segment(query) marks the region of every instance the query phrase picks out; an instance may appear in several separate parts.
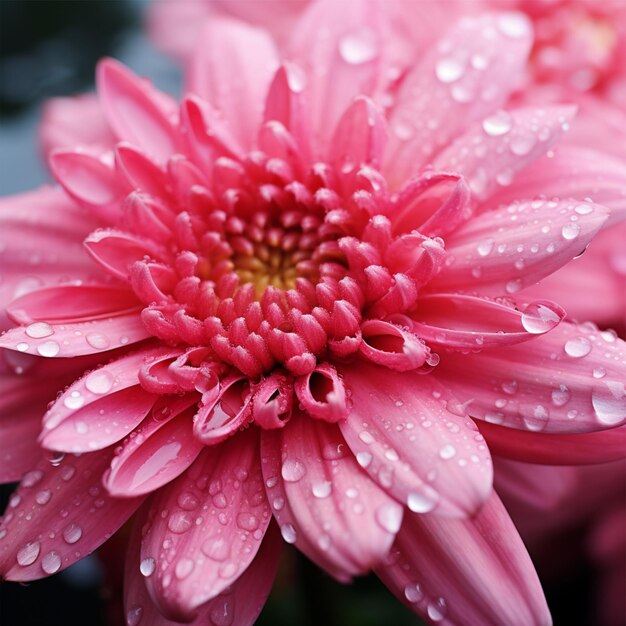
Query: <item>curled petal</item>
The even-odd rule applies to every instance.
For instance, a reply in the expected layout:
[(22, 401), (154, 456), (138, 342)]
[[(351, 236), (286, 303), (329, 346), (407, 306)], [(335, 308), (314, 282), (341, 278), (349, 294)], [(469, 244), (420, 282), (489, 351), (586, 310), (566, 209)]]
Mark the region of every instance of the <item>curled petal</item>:
[(565, 311), (557, 304), (547, 301), (534, 302), (525, 306), (523, 312), (500, 303), (484, 299), (457, 294), (438, 294), (420, 297), (418, 310), (414, 313), (410, 328), (418, 336), (429, 343), (457, 350), (474, 350), (503, 345), (510, 345), (530, 340), (536, 336), (552, 330), (565, 316)]
[(293, 402), (293, 388), (290, 378), (286, 375), (275, 371), (259, 383), (254, 389), (254, 395), (252, 401), (252, 419), (260, 426), (265, 429), (283, 428), (288, 422), (291, 417)]
[(311, 416), (332, 423), (345, 418), (349, 410), (349, 403), (343, 382), (334, 367), (328, 364), (320, 364), (310, 373), (296, 379), (294, 389), (299, 400), (301, 409)]
[(132, 188), (157, 198), (167, 200), (170, 194), (167, 188), (164, 168), (156, 164), (140, 149), (127, 143), (117, 143), (115, 150), (115, 162), (118, 170)]
[(412, 610), (432, 623), (453, 624), (479, 624), (487, 626), (545, 626), (551, 623), (551, 618), (536, 572), (518, 533), (497, 495), (494, 493), (475, 517), (465, 520), (449, 520), (438, 517), (411, 515), (407, 517), (385, 565), (377, 569), (376, 573), (395, 595)]
[(490, 456), (483, 439), (472, 422), (446, 391), (431, 375), (421, 375), (411, 372), (399, 374), (384, 368), (359, 363), (359, 367), (341, 369), (352, 396), (353, 407), (348, 417), (339, 424), (341, 431), (358, 462), (379, 485), (399, 501), (406, 503), (410, 510), (421, 513), (434, 512), (445, 516), (462, 517), (473, 514), (490, 495), (492, 480), (492, 470)]
[(445, 252), (442, 239), (433, 239), (425, 237), (418, 232), (398, 236), (389, 246), (385, 255), (386, 265), (392, 272), (404, 274), (412, 278), (414, 283), (418, 288), (427, 283), (439, 272), (444, 262)]
[(103, 482), (109, 493), (117, 497), (132, 497), (152, 492), (169, 482), (184, 472), (200, 453), (202, 446), (192, 435), (192, 416), (195, 410), (196, 396), (188, 395), (177, 399), (165, 398), (156, 404), (149, 415), (124, 443), (121, 449), (111, 461), (110, 469), (103, 478)]
[(206, 445), (216, 445), (235, 433), (250, 421), (251, 415), (252, 394), (250, 390), (250, 384), (247, 378), (234, 375), (220, 381), (218, 394), (213, 390), (204, 394), (200, 407), (194, 418), (193, 431), (196, 439)]
[(392, 323), (379, 320), (367, 320), (360, 326), (363, 340), (360, 346), (360, 353), (370, 361), (398, 371), (414, 370), (422, 366), (426, 361), (430, 351), (428, 347), (415, 335)]
[(261, 454), (265, 462), (262, 467), (269, 500), (285, 541), (294, 545), (337, 579), (344, 582), (373, 568), (386, 554), (401, 523), (402, 508), (361, 472), (335, 425), (309, 419), (303, 414), (297, 414), (283, 430), (262, 431)]

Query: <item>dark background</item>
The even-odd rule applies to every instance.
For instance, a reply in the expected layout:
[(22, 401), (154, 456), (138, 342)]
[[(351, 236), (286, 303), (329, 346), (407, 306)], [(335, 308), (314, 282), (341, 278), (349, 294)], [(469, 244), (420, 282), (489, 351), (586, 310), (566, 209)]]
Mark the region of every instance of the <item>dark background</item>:
[[(174, 65), (154, 49), (141, 33), (141, 17), (146, 2), (117, 0), (36, 1), (22, 0), (0, 0), (0, 196), (30, 189), (49, 179), (40, 160), (37, 138), (37, 126), (41, 100), (54, 95), (68, 95), (92, 89), (94, 65), (101, 56), (112, 55), (122, 60), (138, 73), (149, 76), (160, 87), (171, 92), (179, 91), (180, 77)], [(258, 623), (263, 626), (311, 626), (322, 623), (328, 626), (407, 626), (420, 623), (385, 590), (375, 577), (365, 578), (348, 587), (340, 586), (289, 548), (284, 559), (272, 596)], [(59, 575), (25, 585), (0, 583), (0, 625), (5, 626), (116, 626), (123, 623), (120, 572), (114, 567), (105, 568), (102, 563), (120, 563), (123, 537), (100, 556), (92, 555)], [(543, 578), (556, 626), (595, 624), (591, 600), (595, 574), (590, 566), (575, 559), (566, 575), (553, 580), (549, 572)], [(578, 545), (583, 529), (574, 528), (566, 538), (565, 546)], [(0, 510), (4, 509), (10, 488), (0, 490)]]

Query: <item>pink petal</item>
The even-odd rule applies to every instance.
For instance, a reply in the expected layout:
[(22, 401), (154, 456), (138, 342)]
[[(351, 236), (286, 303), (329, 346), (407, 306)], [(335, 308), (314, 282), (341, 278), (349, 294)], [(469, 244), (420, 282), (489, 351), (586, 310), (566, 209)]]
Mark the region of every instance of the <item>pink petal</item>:
[[(311, 110), (313, 133), (322, 149), (330, 142), (333, 131), (338, 120), (356, 95), (372, 93), (378, 80), (382, 47), (382, 26), (385, 10), (377, 4), (358, 0), (357, 1), (332, 3), (316, 2), (311, 5), (292, 30), (286, 56), (304, 69), (306, 77), (305, 91)], [(324, 32), (325, 37), (319, 37), (319, 32)]]
[(51, 98), (44, 103), (40, 130), (40, 139), (44, 155), (48, 157), (53, 150), (64, 149), (74, 149), (78, 147), (89, 150), (99, 155), (112, 149), (115, 139), (109, 128), (96, 95), (89, 93), (73, 97), (63, 97)]
[[(122, 314), (112, 317), (97, 319), (86, 322), (55, 324), (40, 323), (11, 329), (0, 336), (0, 347), (25, 353), (48, 357), (68, 358), (108, 351), (138, 342), (150, 336), (137, 312), (128, 314)], [(36, 331), (31, 327), (36, 326)]]
[[(502, 186), (510, 184), (518, 172), (547, 152), (550, 148), (569, 127), (576, 110), (574, 106), (562, 106), (545, 108), (532, 108), (509, 111), (500, 110), (487, 116), (457, 139), (438, 155), (434, 162), (434, 167), (439, 170), (450, 170), (465, 177), (475, 197), (482, 199), (487, 198)], [(533, 197), (534, 194), (523, 193), (520, 197), (526, 198)]]
[(141, 569), (151, 596), (167, 617), (180, 620), (191, 620), (200, 606), (225, 591), (248, 567), (257, 554), (271, 517), (263, 489), (257, 429), (249, 429), (215, 448), (205, 450), (187, 472), (171, 485), (157, 494), (152, 503), (141, 549)]
[(494, 485), (498, 493), (507, 501), (507, 497), (513, 497), (517, 501), (536, 509), (547, 510), (554, 509), (565, 501), (567, 497), (571, 495), (577, 485), (577, 473), (575, 467), (557, 467), (532, 464), (494, 457), (494, 468), (495, 472)]
[(90, 372), (67, 388), (44, 415), (41, 442), (45, 448), (67, 452), (86, 452), (107, 447), (121, 439), (140, 423), (157, 399), (155, 395), (145, 392), (139, 385), (138, 372), (144, 363), (158, 356), (163, 350), (138, 352), (118, 359)]
[(165, 252), (153, 241), (123, 231), (107, 230), (99, 230), (90, 234), (85, 240), (84, 245), (91, 256), (106, 270), (115, 277), (125, 281), (129, 281), (130, 268), (135, 262), (140, 261), (145, 257), (162, 259)]
[[(626, 198), (623, 193), (624, 181), (626, 177), (626, 162), (588, 148), (559, 144), (553, 155), (543, 157), (530, 165), (518, 174), (509, 186), (503, 187), (486, 201), (486, 206), (495, 207), (522, 197), (533, 198), (540, 195), (559, 198), (587, 198), (612, 210), (611, 222), (626, 210)], [(578, 117), (572, 125), (576, 128)]]
[(0, 302), (4, 305), (11, 300), (44, 285), (52, 285), (71, 280), (85, 280), (103, 275), (96, 265), (90, 261), (82, 246), (82, 239), (98, 225), (89, 213), (76, 205), (59, 188), (43, 187), (35, 191), (4, 198), (0, 202), (0, 231), (2, 235), (0, 258), (3, 279), (0, 285)]
[(116, 224), (121, 216), (120, 207), (121, 198), (128, 192), (127, 186), (118, 177), (114, 169), (99, 159), (79, 151), (56, 151), (51, 154), (50, 161), (50, 167), (55, 178), (71, 198), (86, 208), (93, 209), (96, 216), (110, 224)]
[(446, 239), (448, 258), (441, 273), (429, 283), (428, 289), (436, 291), (473, 291), (482, 295), (499, 295), (515, 293), (555, 271), (581, 253), (606, 220), (607, 212), (605, 208), (589, 203), (570, 200), (554, 201), (537, 200), (512, 204), (507, 207), (481, 214), (468, 221)]
[(516, 85), (526, 61), (532, 41), (532, 33), (528, 20), (521, 13), (502, 13), (464, 19), (451, 29), (438, 45), (432, 49), (402, 83), (390, 116), (390, 140), (385, 156), (385, 172), (392, 185), (397, 186), (419, 170), (442, 148), (467, 127), (468, 123), (482, 118), (502, 104)]
[(353, 408), (347, 419), (340, 423), (342, 433), (360, 465), (364, 468), (371, 478), (396, 499), (407, 504), (412, 511), (423, 513), (432, 511), (447, 516), (466, 516), (475, 512), (490, 495), (492, 480), (492, 471), (489, 453), (482, 437), (471, 420), (463, 416), (462, 410), (430, 374), (426, 376), (408, 372), (401, 375), (388, 369), (358, 363), (358, 365), (340, 370), (351, 393)]
[[(211, 600), (199, 607), (196, 618), (187, 624), (191, 626), (205, 626), (209, 624), (235, 624), (239, 626), (252, 626), (260, 613), (270, 591), (278, 568), (282, 541), (279, 533), (275, 525), (270, 525), (255, 558), (243, 573), (227, 589)], [(140, 570), (141, 524), (137, 524), (131, 541), (126, 559), (124, 594), (124, 602), (127, 626), (175, 626), (180, 623), (165, 618), (150, 597)], [(195, 562), (182, 560), (183, 565), (179, 567), (179, 572), (186, 573)]]
[(275, 48), (269, 35), (261, 30), (237, 21), (215, 17), (205, 25), (201, 34), (203, 45), (198, 47), (189, 69), (186, 92), (195, 94), (208, 101), (212, 108), (221, 114), (243, 146), (250, 148), (262, 118), (259, 103), (263, 102), (272, 76), (278, 64)]
[(118, 143), (115, 149), (115, 163), (117, 170), (132, 188), (146, 193), (160, 199), (168, 200), (170, 196), (167, 186), (167, 179), (164, 168), (153, 162), (141, 149), (126, 143)]
[(553, 329), (565, 316), (565, 311), (557, 304), (547, 301), (534, 302), (522, 307), (523, 312), (501, 303), (476, 297), (457, 294), (436, 294), (420, 297), (418, 310), (414, 313), (410, 325), (411, 331), (428, 343), (459, 350), (482, 349), (502, 345), (511, 345), (532, 339), (539, 334), (543, 334)]
[(194, 438), (192, 430), (192, 417), (196, 409), (197, 395), (187, 395), (179, 398), (164, 398), (154, 406), (149, 415), (122, 445), (111, 462), (111, 469), (104, 475), (103, 482), (110, 494), (120, 497), (126, 497), (146, 494), (154, 491), (176, 478), (190, 466), (203, 448), (202, 444)]
[(263, 471), (268, 496), (285, 541), (294, 545), (341, 582), (349, 581), (352, 577), (366, 572), (379, 563), (388, 551), (402, 520), (402, 508), (373, 483), (360, 469), (347, 448), (336, 426), (299, 414), (294, 416), (284, 430), (262, 431), (261, 454), (264, 460)]
[(135, 295), (128, 288), (112, 285), (65, 285), (56, 287), (45, 287), (34, 290), (10, 302), (7, 308), (7, 312), (16, 323), (27, 324), (38, 321), (55, 322), (59, 323), (77, 321), (83, 321), (113, 314), (130, 309), (136, 308), (138, 303)]
[(486, 350), (478, 354), (446, 354), (433, 374), (463, 402), (468, 402), (467, 411), (471, 416), (488, 422), (525, 430), (567, 434), (589, 432), (615, 427), (626, 422), (626, 392), (624, 388), (626, 377), (626, 344), (611, 331), (598, 332), (592, 325), (576, 325), (564, 321), (552, 331), (527, 343), (509, 347)]
[(102, 474), (110, 459), (110, 452), (104, 452), (81, 456), (68, 455), (59, 463), (53, 465), (43, 458), (35, 468), (24, 476), (0, 523), (0, 572), (6, 580), (25, 581), (37, 579), (64, 569), (93, 551), (121, 527), (142, 502), (141, 498), (115, 499), (108, 496), (101, 485)]
[(325, 363), (317, 365), (313, 372), (295, 379), (294, 390), (299, 401), (301, 410), (305, 411), (309, 416), (332, 423), (344, 419), (349, 411), (349, 401), (342, 380), (333, 366)]
[(579, 465), (612, 462), (626, 457), (626, 426), (581, 434), (553, 434), (528, 432), (500, 426), (479, 420), (477, 424), (487, 443), (491, 452), (499, 456), (529, 463), (564, 465)]
[(109, 124), (119, 140), (129, 141), (144, 149), (162, 163), (177, 150), (178, 138), (172, 118), (173, 106), (165, 101), (166, 96), (151, 86), (145, 79), (141, 79), (120, 63), (111, 59), (105, 59), (99, 63), (97, 70), (97, 87), (102, 106)]
[(515, 528), (495, 492), (475, 517), (465, 520), (449, 520), (438, 517), (411, 515), (407, 517), (386, 565), (377, 570), (377, 574), (395, 595), (406, 605), (429, 622), (450, 626), (454, 624), (479, 624), (483, 626), (545, 626), (551, 623), (549, 611), (538, 579), (531, 561)]

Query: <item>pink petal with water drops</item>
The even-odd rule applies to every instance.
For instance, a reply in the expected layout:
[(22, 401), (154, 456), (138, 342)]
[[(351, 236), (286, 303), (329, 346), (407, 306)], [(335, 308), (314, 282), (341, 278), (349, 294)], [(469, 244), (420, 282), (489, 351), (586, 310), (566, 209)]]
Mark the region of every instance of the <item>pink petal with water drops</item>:
[[(518, 172), (546, 153), (568, 128), (577, 110), (572, 105), (541, 109), (535, 107), (510, 111), (500, 110), (490, 114), (447, 147), (434, 161), (434, 168), (441, 170), (450, 170), (465, 177), (475, 198), (481, 200), (489, 197), (501, 186), (505, 186), (511, 183)], [(531, 198), (534, 194), (523, 193), (515, 198)]]
[(283, 430), (262, 431), (261, 455), (264, 460), (263, 474), (269, 500), (285, 541), (294, 545), (341, 582), (347, 582), (354, 576), (365, 573), (379, 563), (388, 551), (401, 524), (403, 512), (402, 507), (369, 479), (359, 468), (335, 425), (309, 419), (305, 414), (297, 414)]
[(150, 336), (137, 312), (82, 322), (77, 322), (58, 324), (48, 324), (43, 322), (11, 329), (0, 336), (0, 347), (25, 353), (51, 358), (68, 358), (108, 351), (142, 341)]
[(343, 420), (349, 411), (350, 403), (342, 380), (333, 365), (322, 363), (315, 368), (311, 373), (297, 378), (294, 385), (294, 390), (299, 401), (301, 410), (306, 412), (309, 416), (332, 423)]
[(132, 291), (124, 287), (103, 284), (95, 285), (70, 285), (43, 287), (32, 291), (11, 301), (7, 306), (7, 313), (16, 323), (25, 324), (41, 321), (61, 323), (66, 322), (85, 321), (100, 317), (112, 315), (119, 312), (137, 308), (138, 300)]
[(352, 395), (353, 408), (347, 419), (340, 423), (342, 433), (361, 467), (386, 491), (413, 511), (421, 513), (433, 512), (447, 516), (462, 517), (473, 514), (490, 495), (492, 482), (492, 470), (489, 452), (482, 437), (471, 420), (464, 416), (463, 408), (450, 399), (450, 394), (432, 377), (407, 372), (400, 375), (387, 369), (359, 363), (359, 368), (344, 368), (340, 370)]
[(43, 154), (47, 157), (53, 150), (82, 148), (95, 154), (100, 155), (113, 149), (115, 139), (107, 123), (99, 102), (95, 94), (89, 93), (71, 97), (57, 97), (46, 100), (43, 106), (39, 136)]
[(553, 329), (565, 316), (565, 311), (558, 305), (549, 301), (536, 301), (520, 307), (521, 311), (509, 305), (490, 300), (458, 294), (434, 294), (420, 298), (418, 309), (414, 314), (409, 326), (414, 333), (429, 344), (457, 350), (473, 350), (505, 345), (511, 345), (533, 339), (536, 335), (545, 333)]
[(68, 455), (53, 465), (45, 458), (22, 478), (22, 482), (13, 496), (0, 524), (0, 575), (7, 580), (28, 581), (61, 571), (92, 552), (122, 526), (141, 504), (143, 498), (114, 499), (107, 495), (101, 484), (102, 473), (110, 461), (111, 452), (80, 456)]
[(532, 31), (528, 20), (522, 13), (501, 13), (465, 19), (451, 29), (438, 45), (432, 49), (403, 82), (390, 115), (390, 138), (384, 161), (384, 172), (395, 187), (416, 173), (437, 153), (473, 121), (480, 119), (504, 103), (520, 78), (532, 41)]
[(116, 224), (121, 216), (120, 207), (121, 198), (130, 190), (118, 177), (114, 169), (100, 159), (83, 152), (75, 151), (56, 151), (51, 154), (50, 161), (50, 167), (55, 178), (71, 198), (84, 207), (93, 211), (96, 216), (107, 224)]
[(443, 172), (431, 172), (427, 171), (404, 185), (393, 201), (393, 209), (390, 215), (394, 234), (407, 233), (417, 228), (421, 234), (431, 237), (443, 235), (453, 230), (470, 216), (471, 212), (469, 187), (460, 176)]
[[(191, 626), (228, 626), (232, 624), (239, 626), (252, 626), (261, 612), (272, 586), (279, 564), (282, 540), (275, 525), (270, 525), (255, 558), (243, 573), (227, 589), (211, 600), (199, 607), (197, 615), (193, 621), (187, 623)], [(144, 578), (140, 570), (141, 524), (137, 523), (126, 557), (124, 596), (126, 626), (175, 626), (180, 623), (172, 621), (163, 616), (148, 594)], [(184, 564), (178, 571), (183, 573), (190, 567)]]
[(98, 225), (87, 211), (77, 206), (58, 188), (42, 187), (34, 191), (4, 198), (0, 202), (0, 262), (3, 280), (0, 284), (0, 300), (4, 305), (15, 298), (44, 285), (52, 285), (73, 280), (85, 280), (102, 277), (103, 273), (85, 254), (82, 244), (83, 238)]
[(576, 465), (604, 463), (626, 458), (626, 425), (605, 430), (579, 434), (560, 434), (534, 433), (501, 426), (477, 419), (477, 426), (485, 438), (492, 453), (504, 457), (528, 463), (563, 465)]
[(599, 331), (591, 324), (577, 325), (564, 321), (548, 333), (534, 339), (532, 343), (486, 350), (478, 354), (448, 354), (441, 360), (434, 375), (463, 402), (467, 402), (467, 412), (473, 417), (492, 423), (535, 432), (570, 434), (596, 431), (618, 426), (626, 422), (626, 344), (611, 331)]
[(162, 163), (177, 151), (178, 141), (175, 124), (175, 104), (166, 100), (166, 96), (152, 87), (146, 79), (139, 78), (123, 65), (111, 59), (100, 60), (97, 70), (97, 89), (107, 121), (119, 140), (128, 141), (147, 151), (153, 157)]
[[(331, 3), (325, 2), (312, 3), (292, 31), (285, 55), (304, 69), (306, 76), (305, 92), (311, 107), (312, 133), (324, 155), (337, 122), (356, 94), (367, 94), (374, 90), (379, 74), (382, 50), (382, 30), (386, 12), (379, 5), (361, 0), (350, 2)], [(318, 37), (320, 31), (326, 32), (326, 37)]]
[(155, 404), (146, 418), (123, 443), (111, 462), (111, 469), (104, 475), (103, 482), (109, 493), (117, 497), (129, 497), (146, 494), (154, 491), (176, 478), (192, 464), (202, 449), (202, 444), (194, 438), (192, 430), (192, 417), (196, 409), (197, 396), (190, 394), (174, 398), (165, 397)]
[[(626, 197), (623, 192), (626, 175), (626, 162), (585, 147), (559, 144), (553, 154), (547, 155), (531, 164), (517, 175), (510, 185), (497, 189), (495, 195), (487, 199), (483, 208), (494, 207), (513, 201), (519, 197), (533, 198), (541, 195), (547, 197), (589, 199), (612, 210), (609, 223), (622, 219), (626, 210)], [(576, 118), (573, 127), (579, 122)]]
[(577, 468), (548, 466), (519, 462), (504, 458), (494, 457), (494, 468), (495, 472), (494, 485), (496, 490), (502, 497), (511, 496), (516, 500), (535, 509), (546, 510), (554, 509), (564, 502), (577, 486)]
[(203, 604), (219, 595), (238, 579), (251, 563), (260, 547), (271, 517), (263, 486), (259, 453), (258, 432), (250, 428), (216, 448), (205, 450), (191, 467), (173, 484), (156, 495), (152, 503), (142, 542), (140, 571), (145, 577), (150, 594), (167, 618), (187, 621), (192, 619)]
[(84, 242), (84, 246), (92, 257), (108, 272), (115, 277), (128, 282), (132, 265), (146, 257), (159, 260), (166, 254), (162, 248), (152, 240), (143, 238), (126, 232), (113, 230), (97, 230), (89, 235)]
[(261, 30), (237, 21), (225, 18), (215, 18), (204, 25), (201, 35), (203, 45), (197, 47), (187, 75), (186, 92), (197, 95), (208, 102), (227, 122), (231, 131), (244, 147), (251, 147), (262, 115), (259, 104), (264, 101), (272, 76), (278, 65), (277, 53), (269, 34)]
[(468, 221), (446, 239), (447, 259), (441, 273), (428, 284), (428, 291), (463, 291), (496, 296), (516, 293), (555, 271), (581, 253), (606, 221), (608, 210), (595, 204), (570, 200), (553, 201), (536, 200), (520, 202), (479, 215)]
[(534, 567), (518, 533), (497, 495), (494, 493), (475, 517), (465, 520), (449, 520), (434, 516), (408, 515), (385, 565), (379, 568), (376, 573), (387, 586), (402, 602), (428, 622), (445, 625), (478, 624), (486, 626), (545, 626), (551, 623), (551, 617)]
[(115, 147), (115, 163), (118, 174), (135, 190), (139, 190), (166, 202), (171, 197), (166, 183), (165, 170), (161, 165), (157, 165), (144, 151), (131, 144), (120, 142)]

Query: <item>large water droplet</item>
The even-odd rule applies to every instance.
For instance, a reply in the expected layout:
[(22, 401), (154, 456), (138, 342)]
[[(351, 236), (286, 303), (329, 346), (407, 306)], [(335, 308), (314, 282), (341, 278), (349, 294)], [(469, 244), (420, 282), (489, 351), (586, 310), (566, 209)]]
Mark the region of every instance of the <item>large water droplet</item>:
[(503, 110), (501, 110), (484, 119), (482, 125), (484, 132), (490, 136), (500, 136), (509, 132), (512, 127), (512, 119), (509, 113)]
[(454, 457), (457, 453), (456, 449), (453, 445), (449, 444), (445, 444), (439, 451), (439, 455), (443, 460), (448, 460)]
[(567, 386), (561, 383), (557, 389), (553, 389), (551, 393), (551, 397), (552, 401), (555, 406), (559, 407), (563, 406), (570, 400), (571, 394)]
[(141, 620), (143, 612), (143, 608), (137, 605), (133, 605), (127, 610), (126, 615), (126, 620), (127, 626), (138, 626)]
[(203, 553), (210, 558), (216, 561), (222, 562), (230, 555), (230, 544), (222, 537), (209, 538), (204, 542), (201, 548)]
[(156, 567), (156, 563), (155, 559), (151, 557), (148, 557), (143, 559), (140, 563), (140, 573), (145, 577), (151, 576), (154, 572)]
[(317, 498), (324, 498), (328, 497), (331, 493), (332, 489), (332, 485), (331, 481), (322, 481), (314, 484), (313, 483), (312, 490), (313, 495)]
[(43, 505), (47, 504), (50, 500), (52, 496), (52, 493), (50, 489), (45, 489), (39, 492), (38, 492), (35, 498), (36, 502), (41, 505)]
[(109, 392), (113, 385), (114, 377), (108, 370), (97, 370), (88, 375), (85, 381), (85, 387), (91, 392), (95, 394), (104, 394)]
[(98, 350), (104, 350), (109, 347), (110, 343), (107, 337), (101, 333), (88, 333), (85, 338), (88, 344), (94, 348)]
[(60, 347), (58, 343), (50, 340), (42, 343), (37, 346), (37, 351), (41, 356), (46, 357), (54, 357), (58, 355), (60, 351)]
[(191, 516), (187, 512), (181, 511), (177, 511), (171, 515), (168, 521), (168, 526), (169, 530), (177, 534), (181, 534), (189, 530), (193, 523)]
[(623, 383), (616, 381), (602, 381), (592, 391), (592, 404), (597, 417), (598, 421), (606, 425), (617, 425), (626, 419), (626, 391)]
[(424, 595), (419, 584), (417, 583), (410, 583), (405, 586), (404, 591), (405, 598), (412, 603), (417, 603), (422, 599)]
[(372, 30), (364, 29), (358, 32), (349, 34), (342, 37), (339, 43), (339, 52), (344, 61), (350, 64), (356, 65), (365, 63), (375, 58), (377, 54), (376, 36)]
[(186, 557), (182, 557), (177, 563), (175, 567), (175, 575), (180, 581), (190, 575), (193, 570), (195, 565), (193, 560)]
[(427, 513), (434, 509), (437, 502), (438, 496), (436, 492), (429, 488), (429, 491), (420, 493), (416, 492), (412, 492), (408, 494), (407, 501), (408, 508), (415, 513)]
[(373, 457), (371, 453), (363, 451), (356, 453), (356, 459), (358, 463), (361, 467), (366, 468), (372, 463)]
[(306, 473), (306, 468), (303, 463), (296, 459), (286, 459), (281, 468), (281, 477), (287, 482), (296, 482), (303, 478)]
[(478, 254), (482, 257), (484, 257), (490, 254), (494, 247), (494, 239), (489, 239), (485, 241), (478, 244), (477, 249)]
[(525, 133), (512, 136), (509, 144), (509, 148), (512, 153), (517, 156), (524, 156), (530, 153), (536, 142), (535, 137), (530, 131)]
[(439, 598), (436, 602), (432, 602), (428, 604), (427, 611), (428, 616), (433, 622), (437, 622), (442, 620), (445, 615), (447, 609), (445, 601), (443, 598)]
[(575, 358), (580, 358), (586, 356), (591, 350), (591, 344), (585, 337), (577, 336), (567, 340), (564, 346), (564, 350), (568, 356)]
[(387, 503), (382, 505), (377, 509), (375, 514), (376, 520), (382, 528), (388, 532), (393, 534), (397, 533), (400, 528), (402, 520), (402, 508), (396, 503)]
[(581, 229), (579, 224), (575, 222), (569, 222), (562, 227), (561, 232), (564, 239), (569, 240), (574, 240), (579, 234)]
[(48, 324), (44, 322), (36, 322), (26, 327), (25, 331), (26, 335), (32, 338), (44, 338), (50, 336), (54, 333), (54, 329)]
[(50, 575), (56, 573), (61, 567), (62, 562), (60, 554), (56, 551), (53, 550), (45, 555), (42, 560), (41, 566), (44, 572)]
[(39, 555), (41, 547), (39, 541), (27, 542), (17, 553), (16, 556), (17, 563), (21, 566), (26, 566), (30, 565), (35, 562)]
[(83, 397), (80, 392), (75, 390), (65, 397), (63, 403), (68, 409), (75, 410), (83, 406), (85, 401)]
[(526, 36), (530, 34), (530, 28), (528, 20), (523, 14), (516, 12), (509, 12), (500, 15), (498, 18), (498, 27), (503, 34), (508, 37), (514, 39), (518, 39)]
[(528, 305), (522, 314), (521, 321), (523, 328), (528, 332), (532, 334), (542, 334), (547, 332), (554, 328), (561, 320), (561, 316), (555, 311), (551, 303), (533, 302)]
[(438, 61), (435, 67), (435, 74), (440, 81), (444, 83), (450, 83), (459, 79), (464, 74), (464, 64), (460, 59), (452, 57), (447, 58), (443, 58)]
[(297, 537), (295, 528), (290, 524), (285, 524), (280, 527), (281, 534), (285, 542), (291, 544), (295, 543)]
[(33, 470), (26, 473), (23, 477), (21, 483), (21, 487), (32, 487), (39, 483), (43, 477), (43, 471), (39, 470)]
[(73, 544), (79, 541), (82, 536), (82, 528), (78, 525), (74, 523), (70, 523), (64, 530), (63, 533), (63, 537), (65, 541), (69, 544)]

